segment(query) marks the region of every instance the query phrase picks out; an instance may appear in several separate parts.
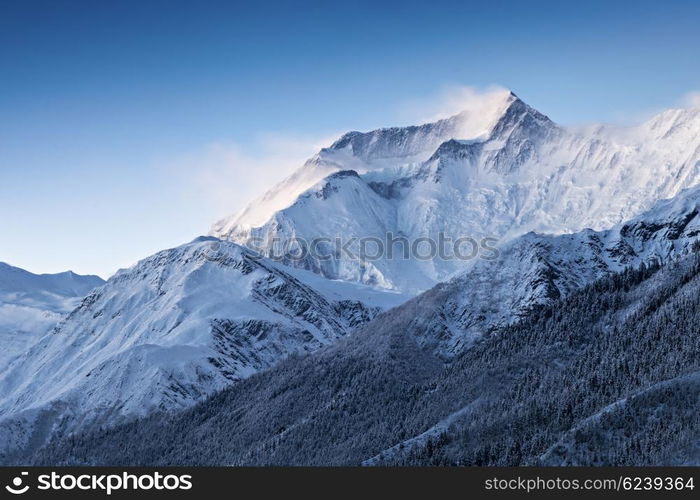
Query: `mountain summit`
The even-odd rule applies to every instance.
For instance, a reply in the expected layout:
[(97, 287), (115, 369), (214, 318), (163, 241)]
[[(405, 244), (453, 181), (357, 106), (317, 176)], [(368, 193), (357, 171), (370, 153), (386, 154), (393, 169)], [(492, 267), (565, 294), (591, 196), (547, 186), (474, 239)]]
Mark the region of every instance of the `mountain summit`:
[[(385, 128), (367, 132), (349, 132), (307, 161), (301, 168), (238, 215), (216, 222), (210, 234), (251, 247), (252, 241), (263, 254), (275, 253), (280, 245), (292, 239), (385, 239), (387, 234), (398, 235), (412, 241), (428, 238), (436, 241), (442, 233), (452, 238), (495, 238), (504, 243), (529, 231), (567, 233), (589, 228), (602, 230), (644, 212), (658, 199), (669, 198), (700, 181), (700, 112), (697, 108), (666, 111), (637, 126), (626, 128), (603, 126), (573, 129), (560, 126), (506, 90), (448, 118), (417, 126)], [(284, 262), (328, 277), (416, 293), (468, 268), (473, 262), (456, 259), (353, 259), (335, 255), (326, 260), (312, 258)], [(358, 175), (342, 180), (330, 176), (335, 172), (352, 170)]]
[(327, 176), (337, 171), (351, 169), (360, 173), (395, 168), (426, 161), (441, 144), (451, 139), (474, 140), (487, 136), (510, 107), (522, 105), (522, 101), (510, 91), (504, 90), (483, 95), (479, 100), (471, 100), (465, 109), (458, 110), (451, 116), (415, 126), (382, 128), (368, 132), (352, 131), (344, 134), (330, 146), (322, 149), (293, 173), (239, 213), (223, 219), (214, 224), (211, 235), (234, 235), (265, 223), (276, 212), (289, 206), (302, 193)]

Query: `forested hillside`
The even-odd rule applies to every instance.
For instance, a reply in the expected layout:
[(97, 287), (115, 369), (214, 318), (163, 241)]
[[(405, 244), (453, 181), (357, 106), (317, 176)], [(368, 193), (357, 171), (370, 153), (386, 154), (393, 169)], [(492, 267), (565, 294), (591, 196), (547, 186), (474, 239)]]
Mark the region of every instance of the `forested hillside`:
[(522, 465), (543, 463), (622, 464), (700, 463), (697, 446), (700, 429), (700, 369), (700, 260), (695, 253), (663, 267), (654, 263), (601, 280), (552, 305), (537, 309), (525, 320), (484, 337), (448, 364), (420, 349), (414, 340), (417, 332), (410, 322), (415, 300), (380, 316), (361, 331), (315, 354), (289, 359), (276, 368), (241, 382), (189, 410), (170, 416), (156, 415), (111, 429), (60, 439), (27, 461), (37, 464), (182, 465), (306, 464), (429, 465)]

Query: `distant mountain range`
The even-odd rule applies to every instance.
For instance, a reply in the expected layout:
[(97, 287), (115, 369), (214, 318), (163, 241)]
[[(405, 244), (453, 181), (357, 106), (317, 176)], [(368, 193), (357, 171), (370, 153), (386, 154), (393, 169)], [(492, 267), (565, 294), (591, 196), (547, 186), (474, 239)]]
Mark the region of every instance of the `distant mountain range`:
[(76, 307), (84, 295), (92, 289), (103, 284), (103, 280), (96, 276), (83, 276), (70, 272), (37, 275), (5, 263), (0, 262), (0, 346), (0, 368), (4, 369), (12, 358), (22, 353), (52, 327), (66, 314)]

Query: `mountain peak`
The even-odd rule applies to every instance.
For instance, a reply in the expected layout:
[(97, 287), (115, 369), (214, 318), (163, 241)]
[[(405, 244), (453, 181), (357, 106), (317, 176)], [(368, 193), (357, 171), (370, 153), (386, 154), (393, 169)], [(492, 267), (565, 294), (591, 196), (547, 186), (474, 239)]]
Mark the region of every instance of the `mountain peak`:
[(452, 139), (465, 140), (474, 140), (485, 139), (513, 107), (531, 109), (511, 91), (504, 89), (468, 99), (462, 106), (462, 110), (456, 115), (449, 119), (456, 124)]
[[(443, 117), (437, 117), (420, 125), (382, 128), (366, 132), (352, 131), (345, 133), (328, 148), (324, 150), (327, 154), (336, 151), (347, 151), (364, 161), (373, 161), (391, 158), (402, 159), (424, 160), (443, 142), (450, 139), (465, 140), (476, 140), (486, 138), (493, 129), (515, 103), (528, 108), (514, 93), (506, 88), (480, 94), (472, 94), (456, 100), (450, 107), (459, 111), (455, 114), (452, 112)], [(417, 159), (422, 153), (426, 156)]]
[[(576, 232), (588, 227), (598, 230), (610, 228), (649, 209), (655, 199), (674, 197), (680, 190), (700, 183), (700, 112), (670, 110), (636, 127), (618, 131), (603, 127), (588, 131), (559, 126), (508, 89), (484, 93), (465, 92), (448, 104), (446, 112), (458, 114), (422, 125), (349, 133), (317, 155), (318, 162), (304, 166), (280, 188), (276, 188), (255, 211), (255, 218), (246, 215), (215, 226), (211, 234), (245, 244), (253, 237), (304, 238), (310, 239), (343, 233), (346, 237), (384, 236), (389, 232), (418, 238), (439, 233), (499, 238), (503, 243), (531, 230), (548, 233)], [(457, 259), (420, 262), (379, 259), (370, 274), (356, 261), (344, 258), (331, 262), (298, 262), (292, 263), (334, 279), (387, 284), (387, 288), (419, 291), (471, 265)], [(691, 210), (669, 218), (671, 225), (681, 227)], [(274, 196), (276, 209), (269, 210)], [(344, 172), (335, 177), (327, 177), (335, 172)]]

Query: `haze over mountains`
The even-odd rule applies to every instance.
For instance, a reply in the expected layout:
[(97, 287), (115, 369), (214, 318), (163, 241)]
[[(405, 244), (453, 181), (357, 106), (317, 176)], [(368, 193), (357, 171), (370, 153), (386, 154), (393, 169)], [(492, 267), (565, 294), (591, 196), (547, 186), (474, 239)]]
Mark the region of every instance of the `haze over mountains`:
[[(575, 130), (559, 126), (508, 91), (498, 91), (452, 117), (424, 125), (347, 133), (241, 213), (214, 224), (211, 235), (148, 257), (103, 283), (92, 278), (65, 277), (58, 283), (28, 280), (0, 280), (1, 309), (56, 296), (64, 306), (35, 327), (0, 372), (0, 456), (5, 463), (25, 462), (46, 443), (54, 443), (49, 461), (137, 461), (134, 457), (102, 451), (91, 457), (83, 445), (94, 442), (97, 427), (109, 428), (139, 417), (158, 441), (182, 423), (213, 448), (214, 435), (185, 420), (159, 435), (149, 425), (149, 414), (181, 412), (230, 387), (230, 392), (181, 415), (219, 419), (242, 411), (241, 436), (216, 435), (231, 442), (247, 439), (235, 453), (225, 446), (207, 459), (229, 463), (427, 463), (422, 453), (428, 441), (445, 432), (461, 436), (453, 427), (471, 413), (483, 424), (490, 415), (479, 410), (497, 381), (474, 381), (467, 360), (476, 366), (478, 354), (502, 361), (503, 384), (520, 384), (517, 370), (506, 377), (507, 367), (536, 364), (541, 355), (550, 361), (538, 368), (549, 382), (560, 367), (558, 353), (567, 324), (583, 320), (576, 293), (594, 294), (596, 283), (615, 283), (615, 305), (603, 301), (595, 314), (624, 331), (629, 313), (674, 295), (686, 301), (685, 281), (676, 279), (680, 268), (695, 283), (694, 260), (700, 229), (700, 108), (668, 110), (631, 129), (598, 126)], [(469, 259), (381, 256), (362, 259), (326, 247), (328, 259), (311, 252), (299, 260), (284, 252), (288, 241), (386, 239), (388, 234), (411, 241), (428, 238), (438, 241), (441, 233), (451, 238), (498, 239), (498, 252)], [(542, 421), (551, 451), (531, 437), (529, 454), (519, 451), (522, 461), (585, 463), (593, 459), (570, 436), (595, 428), (592, 416), (617, 400), (600, 397), (552, 432)], [(663, 374), (681, 378), (669, 385), (696, 388), (687, 356), (681, 364), (619, 387), (618, 400), (633, 392), (638, 401), (652, 401), (663, 389)], [(380, 409), (345, 394), (367, 395), (405, 414), (389, 428), (374, 428), (376, 441), (351, 433)], [(334, 432), (329, 423), (341, 414), (348, 419), (344, 439), (318, 451), (289, 452), (297, 437)], [(422, 390), (424, 383), (444, 388), (448, 413), (425, 413), (421, 397), (405, 406), (403, 389)], [(558, 325), (544, 325), (538, 311), (559, 304), (570, 312)], [(488, 338), (518, 334), (520, 328), (536, 338), (544, 327), (550, 336), (544, 343), (530, 346), (528, 336), (498, 343)], [(474, 444), (474, 456), (460, 457), (443, 442), (443, 461), (476, 460), (483, 443)], [(167, 463), (187, 463), (173, 443), (165, 442)], [(604, 341), (597, 335), (576, 345), (582, 349), (604, 350)], [(631, 269), (641, 269), (627, 289), (615, 280)], [(83, 455), (73, 455), (64, 437), (77, 434)], [(530, 359), (497, 350), (525, 345)], [(414, 454), (392, 448), (401, 441), (417, 447)], [(666, 352), (663, 335), (648, 356)], [(577, 365), (576, 354), (567, 350), (561, 363)], [(321, 389), (294, 384), (308, 375)], [(454, 396), (459, 379), (471, 399)], [(690, 340), (683, 355), (692, 357), (697, 345)], [(481, 461), (501, 464), (495, 452)], [(75, 296), (85, 296), (63, 317)], [(504, 442), (504, 460), (515, 452)], [(254, 414), (270, 414), (265, 423), (253, 418)], [(316, 417), (325, 423), (309, 432)], [(439, 432), (423, 434), (438, 424)], [(693, 335), (690, 327), (677, 335)]]

